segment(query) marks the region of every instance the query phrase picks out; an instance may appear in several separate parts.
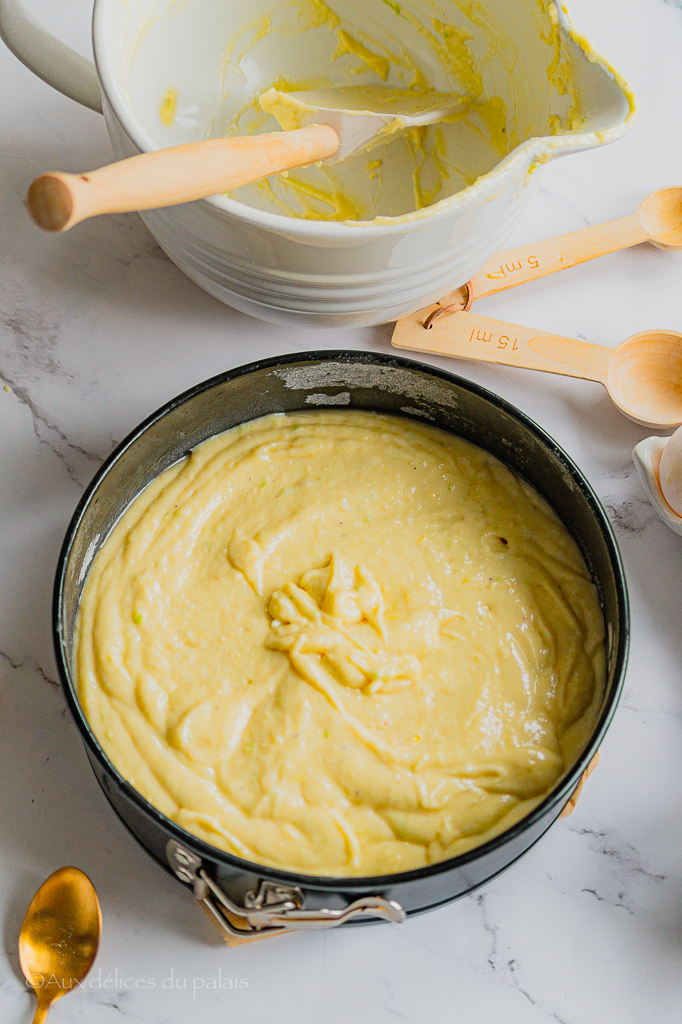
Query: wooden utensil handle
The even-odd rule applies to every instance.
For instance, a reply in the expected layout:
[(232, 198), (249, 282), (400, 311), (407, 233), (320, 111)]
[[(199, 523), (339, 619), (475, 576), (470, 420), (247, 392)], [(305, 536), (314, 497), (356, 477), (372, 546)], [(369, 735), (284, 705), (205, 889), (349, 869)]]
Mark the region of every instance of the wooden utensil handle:
[(425, 310), (397, 322), (391, 343), (398, 348), (503, 364), (556, 373), (605, 383), (611, 355), (611, 349), (560, 336), (545, 335), (535, 329), (507, 323), (464, 311), (445, 313), (435, 319), (430, 329), (423, 328)]
[[(478, 299), (565, 269), (606, 254), (621, 250), (648, 240), (650, 236), (640, 223), (639, 213), (628, 217), (504, 252), (493, 257), (470, 281), (474, 299)], [(448, 304), (444, 298), (440, 303)]]
[(99, 214), (136, 211), (180, 204), (213, 195), (294, 167), (330, 157), (338, 149), (339, 140), (335, 130), (325, 125), (316, 125), (285, 132), (275, 132), (249, 137), (212, 139), (142, 154), (80, 175), (55, 172), (45, 173), (33, 181), (27, 195), (27, 207), (35, 223), (45, 230), (55, 232), (67, 230), (80, 221)]

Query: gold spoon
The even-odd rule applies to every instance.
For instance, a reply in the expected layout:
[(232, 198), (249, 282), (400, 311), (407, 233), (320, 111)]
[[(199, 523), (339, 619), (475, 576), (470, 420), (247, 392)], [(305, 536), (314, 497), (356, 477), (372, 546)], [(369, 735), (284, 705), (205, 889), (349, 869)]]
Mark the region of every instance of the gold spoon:
[(33, 898), (22, 924), (19, 940), (19, 953), (22, 970), (29, 985), (36, 991), (38, 1003), (32, 1024), (42, 1024), (52, 1003), (81, 982), (90, 970), (97, 953), (101, 930), (101, 912), (98, 897), (90, 880), (82, 871), (73, 867), (63, 867), (52, 874), (41, 886)]
[(397, 321), (391, 344), (399, 348), (540, 370), (599, 382), (605, 386), (611, 399), (621, 412), (636, 423), (658, 430), (669, 430), (682, 425), (682, 334), (673, 331), (657, 330), (642, 332), (627, 339), (614, 349), (560, 336), (548, 335), (535, 329), (503, 322), (464, 311), (447, 312), (429, 322), (424, 310)]

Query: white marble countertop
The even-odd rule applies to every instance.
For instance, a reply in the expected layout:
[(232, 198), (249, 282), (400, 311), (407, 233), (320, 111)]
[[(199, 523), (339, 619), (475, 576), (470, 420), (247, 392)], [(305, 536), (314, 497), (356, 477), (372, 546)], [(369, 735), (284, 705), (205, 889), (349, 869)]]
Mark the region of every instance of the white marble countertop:
[[(45, 168), (83, 169), (107, 162), (111, 152), (102, 119), (53, 92), (0, 48), (0, 384), (0, 465), (1, 565), (0, 586), (0, 865), (5, 954), (0, 961), (0, 1015), (7, 1024), (31, 1019), (32, 998), (21, 984), (15, 943), (21, 918), (37, 885), (58, 865), (75, 864), (91, 875), (102, 900), (105, 928), (97, 965), (86, 985), (53, 1009), (54, 1024), (222, 1022), (368, 1022), (454, 1020), (472, 1024), (633, 1024), (678, 1022), (682, 998), (682, 540), (658, 521), (633, 470), (631, 447), (648, 433), (622, 418), (599, 385), (530, 372), (434, 359), (509, 399), (553, 434), (586, 473), (611, 514), (625, 562), (633, 607), (632, 650), (624, 697), (574, 816), (558, 822), (522, 860), (476, 894), (404, 924), (292, 936), (227, 950), (190, 897), (143, 853), (110, 810), (95, 780), (55, 679), (50, 632), (51, 587), (60, 541), (83, 487), (117, 442), (154, 408), (199, 380), (240, 363), (296, 349), (335, 347), (389, 351), (389, 328), (340, 331), (282, 329), (248, 319), (201, 292), (167, 260), (135, 215), (97, 219), (62, 237), (47, 237), (31, 226), (21, 202), (31, 176)], [(682, 179), (682, 0), (571, 0), (576, 22), (628, 77), (640, 97), (640, 123), (621, 143), (549, 165), (533, 207), (511, 242), (518, 244), (632, 213), (646, 193)], [(642, 246), (480, 303), (482, 313), (612, 345), (647, 327), (682, 329), (682, 257)], [(88, 51), (88, 0), (31, 0), (31, 8), (71, 44)]]

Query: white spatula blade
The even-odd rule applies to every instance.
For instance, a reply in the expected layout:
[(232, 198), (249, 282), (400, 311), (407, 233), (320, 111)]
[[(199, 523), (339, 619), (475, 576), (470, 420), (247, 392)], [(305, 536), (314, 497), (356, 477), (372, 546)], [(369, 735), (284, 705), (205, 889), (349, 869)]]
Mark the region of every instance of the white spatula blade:
[(369, 147), (373, 142), (401, 130), (465, 116), (471, 102), (465, 97), (440, 93), (433, 91), (419, 92), (378, 86), (353, 86), (287, 93), (272, 89), (260, 96), (260, 104), (265, 110), (274, 115), (284, 130), (315, 124), (326, 124), (336, 131), (340, 139), (339, 150), (327, 163), (334, 163)]

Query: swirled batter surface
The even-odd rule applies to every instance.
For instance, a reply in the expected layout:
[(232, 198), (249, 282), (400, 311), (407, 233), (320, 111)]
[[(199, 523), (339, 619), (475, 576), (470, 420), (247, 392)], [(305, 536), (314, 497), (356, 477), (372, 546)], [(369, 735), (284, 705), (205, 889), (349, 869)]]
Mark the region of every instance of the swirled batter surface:
[(594, 586), (573, 539), (539, 495), (492, 456), (461, 439), (413, 421), (356, 411), (318, 411), (267, 416), (211, 438), (147, 487), (123, 516), (92, 563), (76, 623), (80, 699), (95, 734), (115, 766), (148, 800), (180, 825), (216, 847), (264, 864), (323, 876), (371, 875), (412, 869), (461, 853), (500, 833), (535, 807), (581, 752), (598, 715), (604, 688), (603, 622)]

